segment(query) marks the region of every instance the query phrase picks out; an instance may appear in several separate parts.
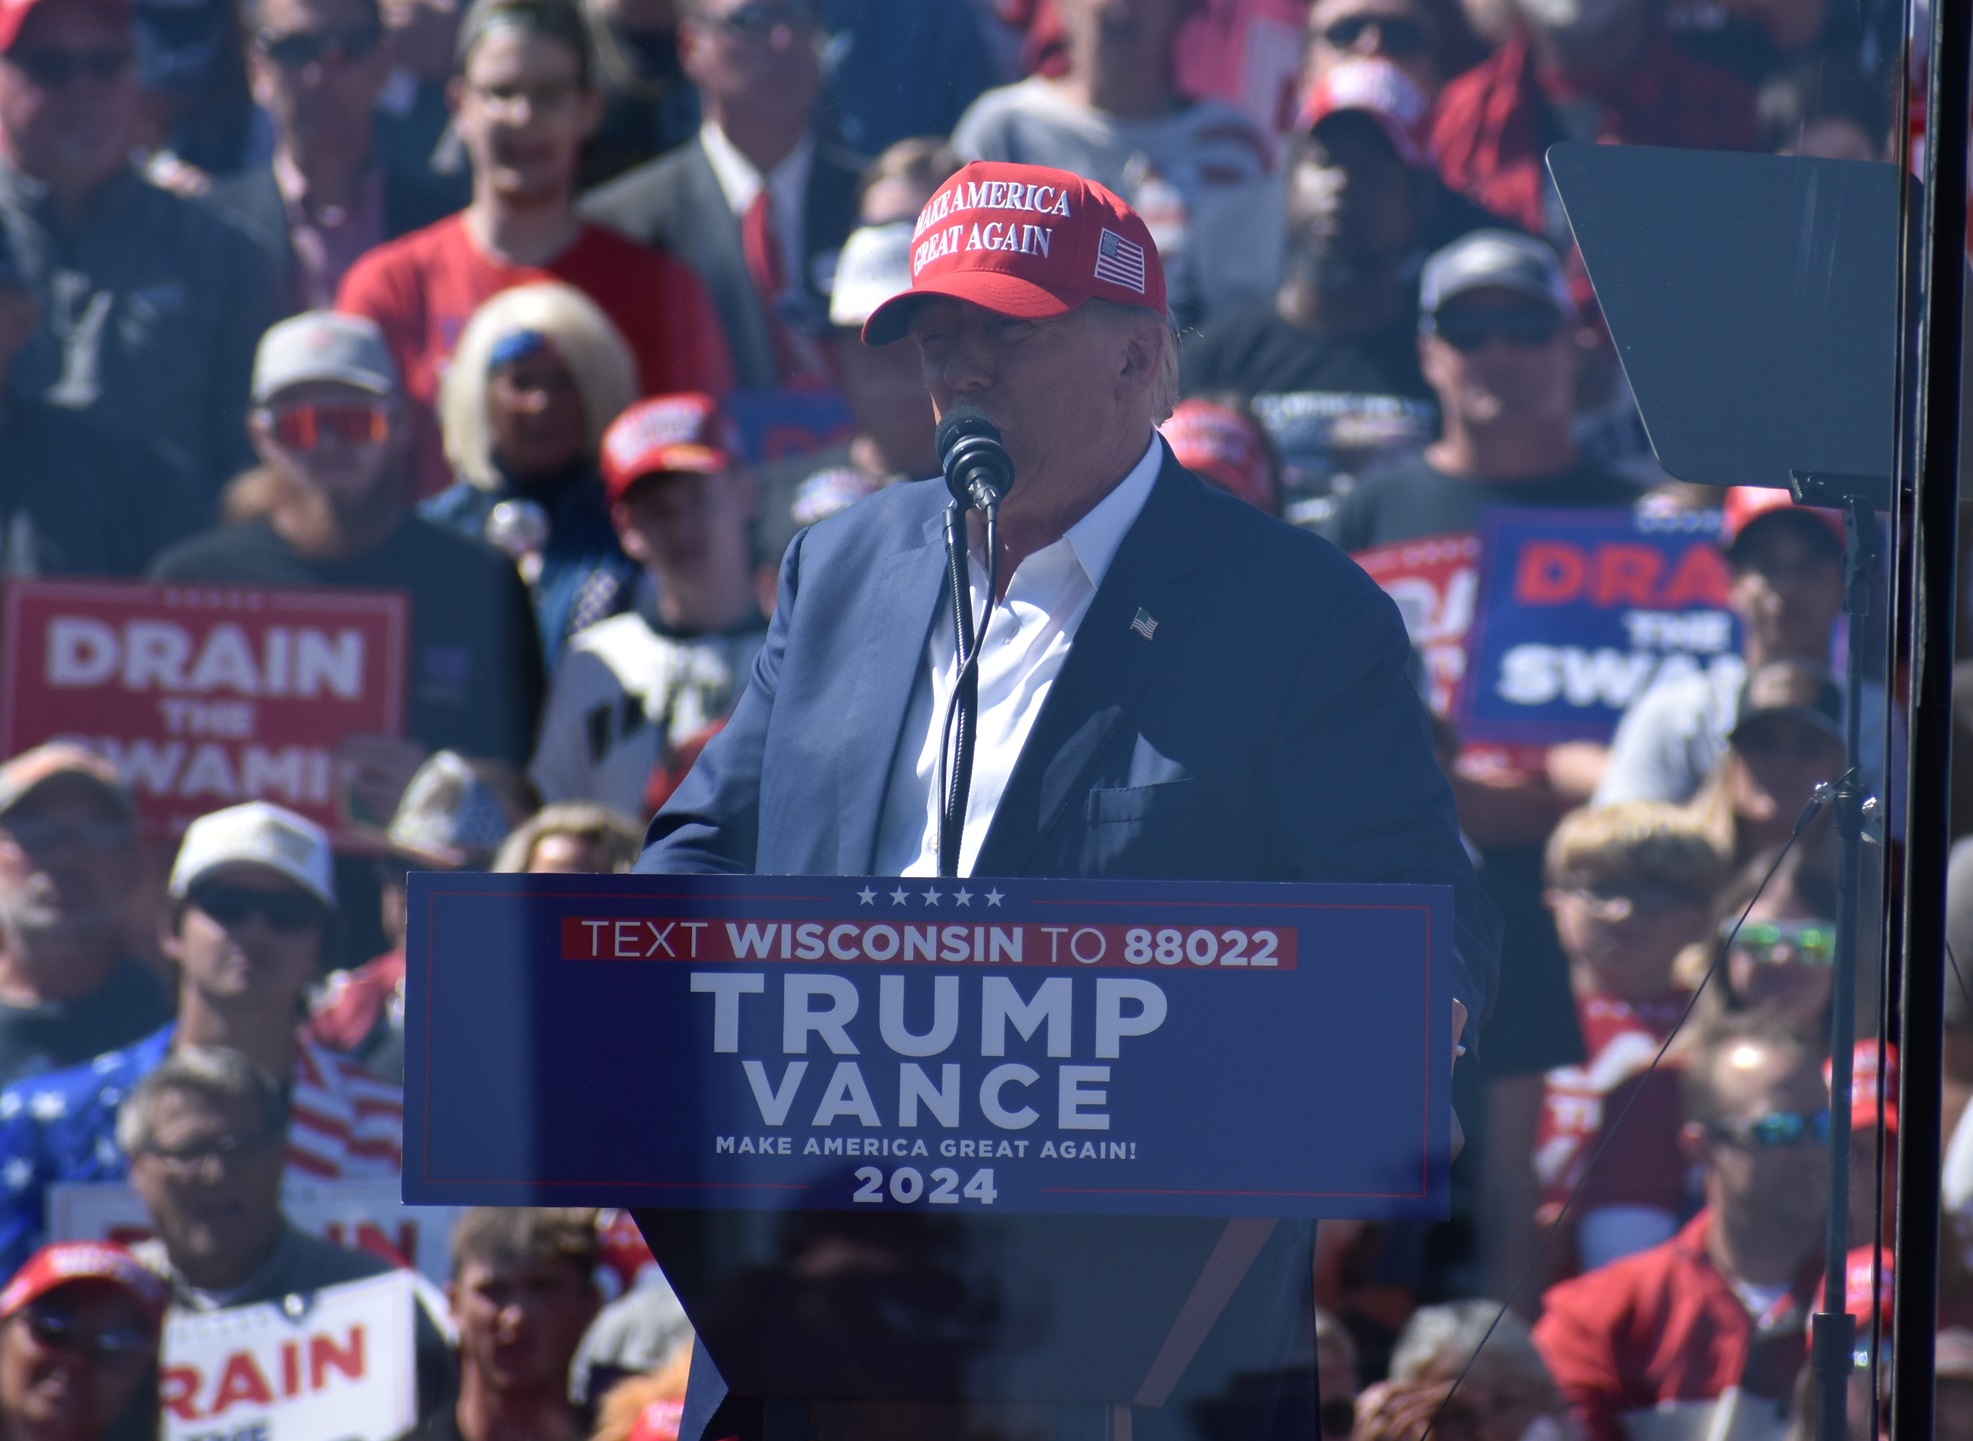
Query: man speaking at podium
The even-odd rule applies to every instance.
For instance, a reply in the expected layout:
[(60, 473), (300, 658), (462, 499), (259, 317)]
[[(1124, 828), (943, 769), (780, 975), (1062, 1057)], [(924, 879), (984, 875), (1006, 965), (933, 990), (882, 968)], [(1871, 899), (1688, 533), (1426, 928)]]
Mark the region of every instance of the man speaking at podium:
[[(999, 588), (980, 646), (975, 754), (957, 875), (1445, 883), (1456, 889), (1456, 996), (1479, 1018), (1492, 991), (1499, 931), (1458, 836), (1451, 794), (1432, 757), (1425, 712), (1407, 676), (1408, 642), (1395, 605), (1339, 550), (1201, 482), (1180, 466), (1153, 427), (1172, 411), (1179, 373), (1159, 257), (1143, 220), (1108, 190), (1062, 170), (977, 162), (956, 173), (923, 209), (912, 241), (912, 286), (869, 316), (865, 344), (915, 343), (936, 411), (976, 406), (999, 428), (1014, 474), (998, 512)], [(736, 711), (652, 825), (638, 871), (938, 876), (941, 756), (957, 651), (942, 523), (946, 485), (898, 484), (803, 532), (787, 552), (771, 632)], [(985, 607), (985, 528), (970, 514), (974, 615)]]

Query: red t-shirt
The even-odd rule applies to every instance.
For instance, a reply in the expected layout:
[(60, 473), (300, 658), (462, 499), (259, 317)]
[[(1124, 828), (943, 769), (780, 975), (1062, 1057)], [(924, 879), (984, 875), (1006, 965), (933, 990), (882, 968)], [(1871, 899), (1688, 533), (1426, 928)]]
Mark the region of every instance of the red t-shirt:
[(1683, 1411), (1695, 1435), (1704, 1434), (1714, 1401), (1732, 1388), (1772, 1400), (1787, 1399), (1806, 1355), (1803, 1324), (1819, 1270), (1813, 1258), (1796, 1279), (1791, 1293), (1761, 1318), (1752, 1317), (1726, 1277), (1714, 1268), (1706, 1252), (1710, 1215), (1703, 1210), (1671, 1240), (1548, 1290), (1531, 1338), (1590, 1441), (1628, 1441), (1631, 1421), (1654, 1415), (1663, 1427)]
[(1538, 234), (1551, 232), (1544, 155), (1550, 143), (1566, 138), (1551, 106), (1577, 102), (1595, 105), (1597, 142), (1702, 149), (1759, 150), (1754, 88), (1728, 72), (1682, 54), (1668, 37), (1660, 37), (1633, 69), (1593, 94), (1571, 94), (1560, 77), (1542, 72), (1524, 33), (1516, 33), (1482, 63), (1448, 83), (1438, 99), (1430, 138), (1444, 182), (1488, 210)]
[(1577, 1012), (1587, 1057), (1582, 1065), (1554, 1069), (1546, 1074), (1535, 1161), (1542, 1192), (1542, 1216), (1553, 1219), (1602, 1145), (1606, 1127), (1628, 1108), (1627, 1117), (1583, 1189), (1575, 1214), (1605, 1206), (1650, 1207), (1675, 1213), (1682, 1209), (1686, 1168), (1678, 1142), (1684, 1116), (1676, 1071), (1664, 1065), (1650, 1073), (1650, 1065), (1685, 1009), (1689, 994), (1681, 992), (1648, 1001), (1631, 1002), (1607, 993), (1593, 992), (1577, 998)]
[(593, 224), (585, 224), (574, 242), (545, 266), (509, 266), (485, 256), (468, 236), (462, 212), (373, 249), (353, 264), (338, 290), (337, 309), (373, 319), (384, 332), (414, 411), (418, 494), (431, 495), (450, 483), (433, 407), (443, 369), (473, 311), (496, 293), (527, 283), (556, 278), (585, 292), (614, 321), (636, 360), (641, 395), (700, 390), (722, 395), (733, 385), (731, 360), (714, 306), (698, 277), (681, 262)]

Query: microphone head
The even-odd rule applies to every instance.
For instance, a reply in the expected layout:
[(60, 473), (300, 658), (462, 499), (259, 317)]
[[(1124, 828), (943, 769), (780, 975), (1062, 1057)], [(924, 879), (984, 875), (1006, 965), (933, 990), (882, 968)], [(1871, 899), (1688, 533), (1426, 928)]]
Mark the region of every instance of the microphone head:
[(997, 444), (1003, 442), (999, 428), (980, 407), (972, 405), (960, 405), (946, 412), (938, 425), (936, 435), (936, 448), (943, 465), (955, 445), (967, 437), (983, 437)]
[(1013, 484), (1013, 467), (996, 423), (978, 406), (960, 405), (945, 413), (937, 429), (935, 444), (951, 492), (964, 505), (979, 504), (978, 487), (983, 484), (997, 496), (1005, 494)]

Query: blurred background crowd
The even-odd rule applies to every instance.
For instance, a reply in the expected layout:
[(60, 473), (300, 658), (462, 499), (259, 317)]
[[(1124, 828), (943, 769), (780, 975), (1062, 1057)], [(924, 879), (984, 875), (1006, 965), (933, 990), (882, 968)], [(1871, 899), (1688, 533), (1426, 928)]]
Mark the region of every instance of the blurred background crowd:
[[(1879, 786), (1896, 749), (1882, 639), (1845, 632), (1840, 520), (1770, 492), (1686, 487), (1657, 470), (1541, 154), (1560, 139), (1893, 161), (1924, 132), (1922, 51), (1907, 74), (1903, 7), (1886, 0), (475, 0), (0, 0), (0, 576), (390, 591), (410, 597), (403, 729), (338, 740), (335, 845), (316, 823), (238, 786), (177, 835), (147, 825), (142, 780), (81, 745), (39, 744), (0, 764), (0, 1278), (0, 1431), (68, 1439), (156, 1430), (162, 1320), (301, 1294), (414, 1262), (374, 1237), (354, 1251), (312, 1234), (283, 1209), (296, 1183), (394, 1177), (400, 1164), (405, 885), (410, 870), (627, 871), (649, 821), (745, 687), (792, 537), (883, 486), (937, 474), (931, 410), (911, 347), (864, 348), (861, 321), (908, 282), (913, 219), (937, 186), (972, 158), (1061, 166), (1115, 189), (1147, 220), (1168, 272), (1185, 396), (1163, 433), (1199, 476), (1352, 552), (1473, 537), (1494, 506), (1714, 515), (1741, 663), (1669, 679), (1636, 698), (1608, 744), (1478, 745), (1436, 716), (1439, 752), (1507, 935), (1497, 1007), (1454, 1085), (1467, 1136), (1449, 1224), (1323, 1223), (1314, 1278), (1326, 1437), (1626, 1437), (1645, 1413), (1807, 1436), (1804, 1323), (1820, 1284), (1836, 880), (1829, 822), (1796, 820), (1843, 764), (1843, 665), (1865, 668), (1864, 768)], [(675, 1435), (691, 1330), (625, 1216), (565, 1211), (470, 1211), (422, 1297), (415, 1360), (422, 1431), (474, 1441)], [(1947, 987), (1947, 1259), (1938, 1353), (1941, 1437), (1973, 1435), (1973, 1005), (1955, 959)], [(1895, 1055), (1866, 1040), (1856, 1055), (1852, 1310), (1875, 1315), (1895, 1132)], [(50, 1192), (77, 1183), (128, 1184), (147, 1218), (135, 1253), (55, 1233)], [(1953, 868), (1954, 953), (1973, 959), (1973, 856)], [(1885, 1012), (1873, 951), (1859, 969), (1860, 1035)], [(1973, 832), (1973, 780), (1954, 776), (1955, 833)], [(1513, 1302), (1454, 1399), (1446, 1395), (1503, 1302)], [(1853, 1398), (1852, 1435), (1875, 1434), (1867, 1385)]]

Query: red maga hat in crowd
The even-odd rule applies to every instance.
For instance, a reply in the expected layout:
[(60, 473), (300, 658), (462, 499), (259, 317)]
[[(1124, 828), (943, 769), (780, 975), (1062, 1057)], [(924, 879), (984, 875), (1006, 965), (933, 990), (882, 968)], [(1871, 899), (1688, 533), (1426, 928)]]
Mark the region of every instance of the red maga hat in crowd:
[[(51, 0), (0, 0), (0, 54), (9, 53), (32, 12)], [(95, 10), (116, 25), (130, 22), (131, 12), (128, 0), (64, 0), (71, 3)]]
[(1029, 320), (1060, 316), (1095, 298), (1166, 314), (1166, 287), (1159, 256), (1145, 223), (1127, 204), (1105, 187), (1061, 169), (999, 162), (974, 162), (961, 169), (936, 192), (917, 218), (910, 251), (911, 288), (878, 306), (862, 328), (865, 343), (879, 346), (903, 338), (916, 305), (928, 296), (947, 296), (975, 303), (1000, 314)]
[(1260, 429), (1245, 416), (1213, 402), (1195, 397), (1181, 402), (1159, 428), (1181, 465), (1260, 509), (1272, 513), (1276, 507), (1270, 459)]
[(1817, 522), (1833, 535), (1839, 554), (1845, 543), (1844, 518), (1839, 510), (1795, 505), (1789, 490), (1770, 487), (1738, 486), (1728, 489), (1723, 503), (1721, 539), (1722, 546), (1731, 552), (1752, 523), (1771, 514), (1786, 514)]
[[(1878, 1094), (1880, 1060), (1878, 1043), (1872, 1039), (1857, 1042), (1853, 1052), (1851, 1091), (1851, 1114), (1853, 1130), (1860, 1131), (1876, 1126), (1880, 1121)], [(1897, 1047), (1887, 1043), (1883, 1048), (1883, 1100), (1881, 1120), (1886, 1131), (1895, 1133), (1898, 1128), (1898, 1094), (1900, 1082)], [(1825, 1060), (1823, 1070), (1826, 1083), (1833, 1080), (1833, 1064)]]
[(1305, 133), (1335, 114), (1352, 111), (1364, 113), (1377, 123), (1404, 164), (1415, 169), (1429, 163), (1427, 135), (1430, 100), (1409, 76), (1389, 61), (1374, 56), (1342, 61), (1329, 69), (1304, 98), (1297, 119), (1297, 128)]
[(634, 481), (656, 473), (718, 474), (737, 467), (741, 450), (737, 434), (714, 397), (699, 392), (653, 397), (630, 406), (610, 424), (601, 441), (601, 466), (608, 500), (621, 501)]
[(106, 1242), (74, 1241), (48, 1244), (35, 1253), (21, 1266), (0, 1294), (0, 1320), (10, 1316), (37, 1299), (65, 1285), (85, 1281), (104, 1282), (126, 1291), (141, 1305), (154, 1324), (163, 1316), (171, 1296), (163, 1280), (122, 1246)]

